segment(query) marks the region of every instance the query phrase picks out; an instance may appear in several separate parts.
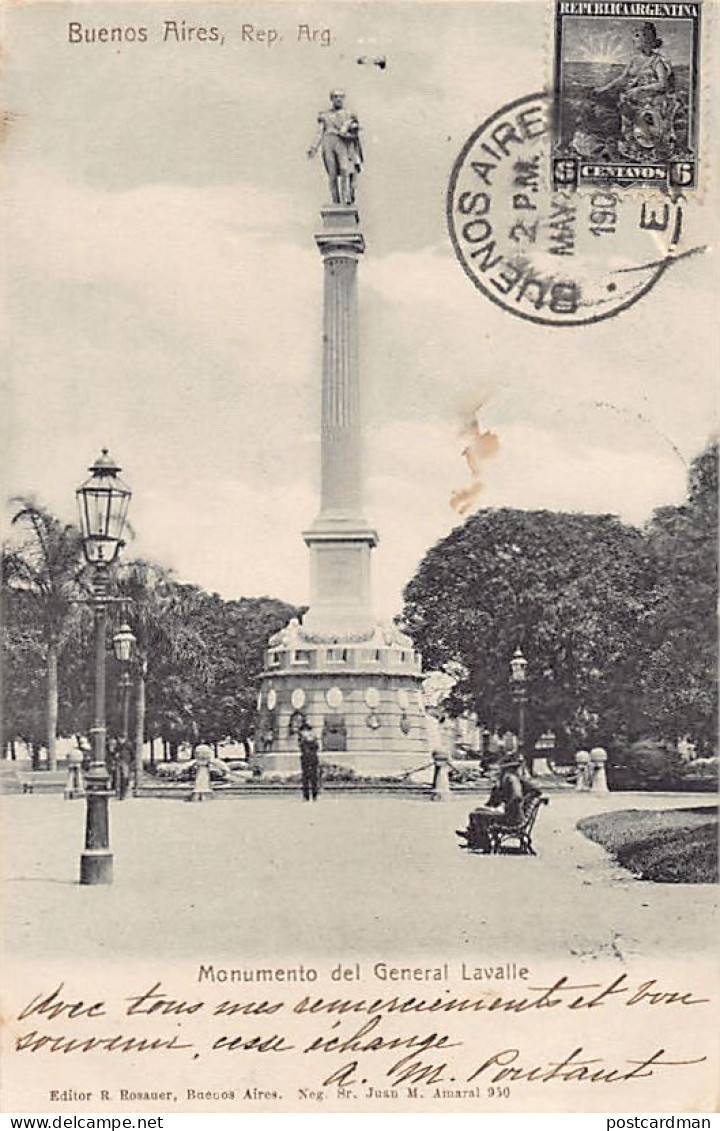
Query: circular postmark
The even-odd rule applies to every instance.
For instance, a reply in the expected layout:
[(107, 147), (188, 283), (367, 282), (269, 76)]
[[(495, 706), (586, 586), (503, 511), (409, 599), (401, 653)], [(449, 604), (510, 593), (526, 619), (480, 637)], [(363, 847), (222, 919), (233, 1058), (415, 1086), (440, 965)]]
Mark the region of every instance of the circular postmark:
[(545, 325), (568, 326), (593, 323), (621, 313), (648, 292), (683, 250), (685, 201), (658, 190), (644, 189), (642, 193), (607, 188), (553, 189), (550, 168), (552, 110), (549, 95), (541, 92), (513, 101), (482, 123), (465, 144), (454, 166), (447, 195), (448, 227), (456, 255), (466, 274), (488, 299), (520, 318)]

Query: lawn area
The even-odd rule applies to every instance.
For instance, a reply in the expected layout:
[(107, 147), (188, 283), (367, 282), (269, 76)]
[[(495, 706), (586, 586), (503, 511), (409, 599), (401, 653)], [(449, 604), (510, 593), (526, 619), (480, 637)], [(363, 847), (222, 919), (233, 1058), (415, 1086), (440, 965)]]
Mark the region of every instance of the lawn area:
[(624, 867), (643, 879), (663, 883), (718, 883), (718, 813), (715, 806), (652, 811), (626, 810), (587, 817), (579, 821), (577, 826), (584, 835), (603, 846)]

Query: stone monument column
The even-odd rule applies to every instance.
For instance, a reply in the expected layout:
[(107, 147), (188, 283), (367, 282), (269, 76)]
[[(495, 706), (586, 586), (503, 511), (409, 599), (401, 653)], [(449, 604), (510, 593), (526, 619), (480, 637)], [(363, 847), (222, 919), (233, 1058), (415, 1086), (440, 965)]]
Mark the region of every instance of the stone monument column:
[[(337, 90), (330, 93), (330, 108), (318, 114), (318, 134), (307, 156), (322, 152), (331, 203), (321, 208), (321, 227), (314, 237), (323, 263), (324, 283), (321, 395), (321, 484), (319, 513), (303, 535), (310, 558), (310, 605), (301, 622), (296, 618), (269, 639), (259, 696), (257, 732), (261, 739), (260, 765), (274, 772), (297, 772), (299, 755), (298, 734), (303, 721), (311, 724), (320, 740), (323, 759), (371, 775), (405, 775), (428, 764), (428, 743), (422, 694), (422, 662), (411, 638), (391, 622), (377, 623), (373, 611), (371, 591), (371, 558), (378, 536), (364, 517), (361, 387), (357, 285), (358, 266), (366, 248), (354, 191), (363, 161), (358, 118), (344, 107), (344, 94)], [(436, 794), (443, 797), (447, 784), (447, 764), (438, 771)]]
[(310, 609), (304, 620), (304, 627), (309, 633), (353, 636), (371, 631), (374, 626), (370, 584), (370, 552), (377, 543), (377, 535), (363, 517), (362, 430), (358, 339), (357, 264), (366, 247), (355, 205), (334, 204), (321, 209), (323, 228), (314, 236), (324, 264), (324, 293), (321, 421), (321, 483), (320, 514), (303, 536), (310, 550)]

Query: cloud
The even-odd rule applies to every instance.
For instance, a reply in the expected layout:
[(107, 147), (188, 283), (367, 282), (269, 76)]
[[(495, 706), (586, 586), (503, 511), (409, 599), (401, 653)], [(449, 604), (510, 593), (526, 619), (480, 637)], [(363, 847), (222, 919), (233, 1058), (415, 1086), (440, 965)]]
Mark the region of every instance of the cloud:
[[(14, 167), (8, 281), (14, 334), (11, 492), (34, 490), (70, 518), (73, 490), (101, 446), (108, 443), (135, 489), (132, 516), (138, 535), (136, 550), (174, 566), (182, 577), (229, 595), (270, 593), (300, 602), (307, 599), (307, 555), (300, 533), (317, 509), (323, 269), (301, 209), (283, 189), (268, 194), (250, 183), (216, 186), (149, 184), (115, 192), (81, 185), (40, 164)], [(659, 504), (681, 499), (687, 461), (702, 447), (714, 408), (714, 384), (702, 375), (683, 381), (691, 353), (675, 308), (687, 299), (691, 264), (679, 264), (644, 303), (611, 322), (580, 333), (528, 325), (489, 304), (466, 279), (445, 242), (409, 252), (369, 253), (359, 268), (362, 370), (368, 453), (367, 516), (382, 538), (375, 559), (377, 604), (384, 614), (396, 610), (400, 591), (426, 550), (458, 521), (449, 499), (469, 483), (461, 433), (475, 412), (479, 430), (496, 433), (500, 447), (484, 465), (475, 505), (609, 511), (639, 523)], [(709, 325), (697, 318), (691, 350), (713, 355)]]
[(293, 214), (282, 194), (271, 200), (247, 186), (204, 191), (159, 184), (115, 194), (78, 186), (35, 168), (15, 178), (8, 277), (15, 333), (13, 357), (16, 420), (26, 442), (17, 449), (19, 476), (36, 471), (35, 449), (77, 432), (93, 447), (111, 433), (134, 463), (138, 446), (163, 454), (164, 463), (179, 459), (197, 475), (213, 475), (219, 447), (226, 448), (227, 467), (248, 478), (289, 482), (307, 471), (307, 443), (314, 424), (321, 280), (315, 250), (289, 241), (277, 217)]

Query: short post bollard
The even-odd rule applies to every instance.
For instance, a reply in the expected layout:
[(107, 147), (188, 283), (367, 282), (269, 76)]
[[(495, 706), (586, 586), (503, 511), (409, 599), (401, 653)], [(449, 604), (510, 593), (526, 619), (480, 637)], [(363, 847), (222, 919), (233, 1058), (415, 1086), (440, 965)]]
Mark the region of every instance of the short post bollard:
[(594, 792), (608, 792), (606, 772), (607, 753), (604, 748), (597, 747), (590, 750), (590, 789)]
[(590, 753), (585, 750), (579, 750), (575, 756), (575, 760), (577, 769), (576, 780), (576, 791), (586, 791), (590, 788), (589, 777)]
[(552, 772), (547, 760), (547, 756), (543, 753), (538, 754), (533, 752), (530, 759), (530, 772), (532, 777), (550, 777)]
[(82, 769), (82, 763), (83, 757), (80, 751), (71, 751), (67, 757), (67, 777), (64, 792), (64, 799), (70, 799), (83, 798), (86, 794), (83, 778)]
[(449, 757), (442, 753), (433, 753), (434, 769), (434, 775), (432, 787), (431, 798), (434, 801), (444, 801), (450, 798)]
[(212, 798), (212, 792), (210, 774), (210, 762), (213, 755), (212, 749), (206, 745), (200, 745), (195, 750), (194, 757), (196, 765), (194, 786), (193, 791), (188, 800), (198, 802)]

